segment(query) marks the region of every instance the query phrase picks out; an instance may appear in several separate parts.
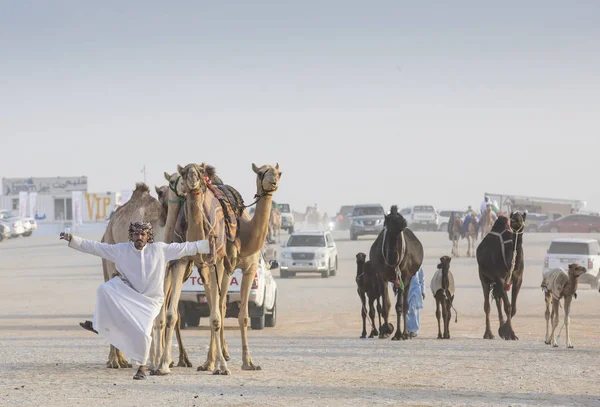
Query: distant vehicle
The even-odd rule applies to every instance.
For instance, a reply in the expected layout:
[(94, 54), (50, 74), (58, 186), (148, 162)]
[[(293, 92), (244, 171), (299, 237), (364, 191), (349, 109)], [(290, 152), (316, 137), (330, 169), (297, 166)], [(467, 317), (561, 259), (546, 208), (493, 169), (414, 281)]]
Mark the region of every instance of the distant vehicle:
[(38, 227), (37, 223), (35, 219), (31, 217), (23, 217), (22, 220), (24, 228), (24, 232), (23, 236), (27, 237), (32, 235), (32, 234)]
[(0, 220), (4, 221), (11, 229), (11, 238), (19, 237), (20, 236), (25, 236), (25, 233), (28, 232), (27, 236), (31, 235), (31, 228), (29, 224), (26, 230), (23, 218), (19, 217), (15, 215), (9, 210), (0, 210)]
[(11, 227), (6, 223), (0, 220), (0, 242), (5, 239), (9, 239), (10, 238), (12, 234), (11, 231)]
[(575, 263), (588, 269), (587, 272), (579, 277), (579, 282), (591, 284), (592, 288), (597, 288), (599, 284), (600, 256), (600, 246), (597, 240), (592, 239), (572, 238), (559, 238), (552, 241), (546, 255), (542, 271), (542, 275), (548, 271), (558, 268), (562, 268), (568, 271), (568, 264)]
[(364, 235), (378, 235), (383, 229), (383, 225), (385, 217), (385, 212), (383, 206), (380, 204), (361, 204), (359, 205), (355, 205), (351, 216), (350, 235), (350, 240), (357, 240), (358, 237)]
[[(250, 317), (251, 329), (260, 330), (265, 327), (275, 327), (277, 314), (277, 286), (270, 269), (276, 269), (278, 265), (277, 261), (267, 262), (261, 250), (258, 268), (250, 291), (248, 312)], [(179, 305), (179, 310), (183, 323), (189, 327), (199, 326), (201, 317), (210, 317), (209, 309), (204, 286), (197, 269), (194, 265), (192, 274), (183, 285)], [(238, 268), (234, 272), (231, 278), (230, 285), (227, 295), (226, 318), (237, 318), (239, 313), (240, 293), (242, 278), (242, 271)]]
[(406, 220), (410, 229), (415, 230), (419, 229), (437, 231), (439, 228), (439, 222), (438, 215), (434, 207), (430, 205), (415, 205), (415, 206), (403, 208), (400, 212)]
[[(446, 232), (447, 230), (449, 221), (452, 214), (454, 212), (458, 213), (462, 220), (466, 215), (466, 211), (462, 210), (442, 210), (438, 212), (438, 221), (439, 225), (438, 230), (441, 231)], [(529, 221), (529, 217), (527, 217), (528, 222)]]
[(333, 230), (349, 230), (351, 222), (351, 216), (355, 205), (343, 205), (337, 213), (334, 221)]
[(566, 233), (598, 233), (600, 230), (600, 216), (581, 214), (572, 214), (570, 215), (564, 216), (556, 220), (542, 222), (538, 228), (539, 232)]
[(290, 205), (286, 203), (278, 203), (277, 206), (280, 212), (281, 216), (281, 229), (285, 230), (289, 233), (293, 233), (295, 226), (295, 221), (294, 216), (290, 208)]
[(330, 231), (319, 231), (311, 232), (307, 231), (305, 232), (295, 232), (291, 235), (286, 243), (282, 243), (282, 249), (280, 255), (280, 274), (281, 278), (287, 278), (290, 276), (294, 276), (298, 273), (320, 273), (322, 278), (326, 278), (337, 275), (338, 263), (337, 248)]

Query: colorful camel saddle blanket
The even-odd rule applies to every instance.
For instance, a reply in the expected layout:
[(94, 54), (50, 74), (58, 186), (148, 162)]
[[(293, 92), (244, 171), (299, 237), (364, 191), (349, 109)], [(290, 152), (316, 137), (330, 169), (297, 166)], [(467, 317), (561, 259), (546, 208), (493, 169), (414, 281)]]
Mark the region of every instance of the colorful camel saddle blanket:
[[(442, 289), (442, 269), (437, 269), (431, 280), (430, 285), (431, 290), (434, 296), (437, 292), (437, 291)], [(453, 296), (455, 292), (455, 286), (453, 276), (449, 270), (448, 275), (449, 285), (448, 289), (451, 295)]]
[(545, 292), (551, 292), (554, 299), (559, 299), (564, 287), (569, 281), (569, 277), (567, 272), (562, 268), (555, 269), (549, 270), (543, 274), (543, 278), (541, 286)]
[(219, 184), (209, 184), (209, 189), (221, 205), (227, 229), (227, 238), (232, 242), (236, 241), (238, 230), (238, 225), (237, 218), (241, 216), (243, 209), (243, 201), (239, 192), (229, 185)]

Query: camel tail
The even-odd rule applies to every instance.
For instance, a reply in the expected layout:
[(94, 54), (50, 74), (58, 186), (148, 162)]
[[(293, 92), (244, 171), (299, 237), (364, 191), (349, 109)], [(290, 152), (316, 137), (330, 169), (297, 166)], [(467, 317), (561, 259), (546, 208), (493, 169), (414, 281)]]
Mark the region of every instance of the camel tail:
[(455, 313), (455, 323), (457, 323), (457, 320), (458, 314), (452, 303), (451, 306)]

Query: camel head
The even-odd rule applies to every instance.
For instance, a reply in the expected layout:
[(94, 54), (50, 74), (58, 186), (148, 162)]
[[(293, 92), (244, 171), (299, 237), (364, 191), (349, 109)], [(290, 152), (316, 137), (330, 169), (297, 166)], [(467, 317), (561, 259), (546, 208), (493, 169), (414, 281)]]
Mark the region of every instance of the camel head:
[(215, 168), (209, 165), (203, 164), (189, 164), (184, 167), (178, 166), (178, 172), (181, 177), (181, 182), (182, 182), (184, 191), (196, 194), (202, 193), (206, 191), (208, 183), (210, 182), (211, 178), (215, 176)]
[(393, 236), (397, 236), (407, 227), (407, 223), (405, 219), (398, 211), (397, 205), (392, 205), (390, 209), (390, 214), (385, 215), (384, 222), (384, 228), (387, 228), (388, 233)]
[(168, 209), (168, 195), (169, 187), (166, 185), (160, 187), (156, 186), (155, 185), (155, 190), (157, 194), (158, 198), (159, 201), (165, 212), (166, 213)]
[(492, 231), (496, 232), (501, 233), (505, 231), (509, 228), (509, 220), (507, 217), (503, 216), (498, 216), (492, 227)]
[(577, 278), (581, 275), (587, 272), (586, 268), (575, 263), (571, 263), (573, 264), (569, 264), (568, 275), (572, 275), (576, 278)]
[(362, 252), (360, 252), (356, 254), (356, 258), (357, 264), (364, 264), (366, 261), (366, 254)]
[(264, 165), (260, 167), (256, 166), (256, 164), (252, 163), (252, 167), (253, 171), (257, 174), (257, 195), (260, 196), (271, 195), (278, 189), (280, 178), (282, 173), (279, 169), (279, 164), (277, 163), (274, 167), (269, 165)]
[(451, 259), (451, 257), (447, 256), (443, 255), (445, 256), (440, 257), (440, 262), (437, 267), (439, 268), (437, 269), (448, 270), (449, 270)]
[(526, 213), (520, 212), (511, 212), (510, 217), (510, 222), (509, 224), (511, 229), (515, 232), (519, 232), (523, 231), (524, 227), (525, 227)]

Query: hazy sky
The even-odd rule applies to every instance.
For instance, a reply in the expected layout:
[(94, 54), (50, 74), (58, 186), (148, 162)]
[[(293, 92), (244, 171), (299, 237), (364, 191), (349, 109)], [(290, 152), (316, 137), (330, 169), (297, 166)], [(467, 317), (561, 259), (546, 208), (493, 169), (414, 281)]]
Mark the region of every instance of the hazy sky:
[(587, 200), (589, 209), (600, 210), (600, 190), (597, 186), (600, 137), (600, 1), (415, 2), (387, 1), (246, 1), (232, 2), (196, 1), (160, 2), (156, 1), (0, 1), (0, 128), (1, 142), (0, 177), (88, 175), (90, 192), (129, 190), (142, 179), (141, 167), (146, 163), (148, 184), (164, 185), (163, 171), (174, 172), (178, 163), (205, 162), (215, 165), (219, 174), (250, 202), (256, 189), (251, 164), (279, 163), (283, 174), (275, 200), (290, 203), (297, 211), (316, 202), (332, 215), (343, 203), (379, 202), (385, 205), (433, 204), (441, 210), (480, 204), (484, 191)]

